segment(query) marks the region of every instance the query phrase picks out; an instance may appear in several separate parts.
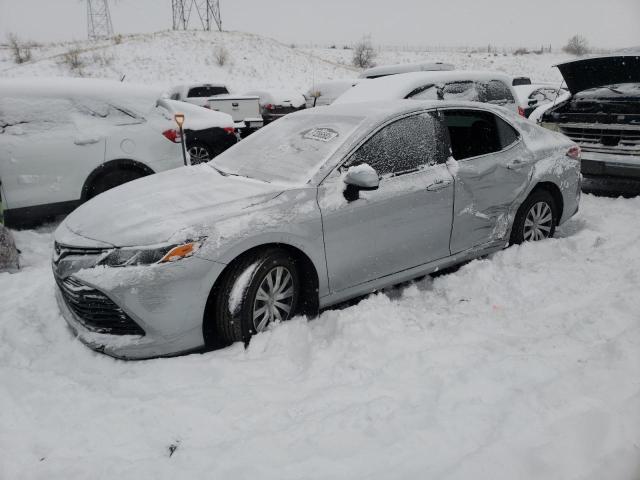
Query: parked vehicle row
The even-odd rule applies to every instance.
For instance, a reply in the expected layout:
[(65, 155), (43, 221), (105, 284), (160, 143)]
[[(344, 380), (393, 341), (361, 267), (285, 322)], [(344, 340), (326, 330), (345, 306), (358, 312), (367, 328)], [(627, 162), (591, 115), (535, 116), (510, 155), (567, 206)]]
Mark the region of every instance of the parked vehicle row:
[[(322, 90), (315, 85), (304, 98), (292, 92), (257, 90), (235, 97), (222, 84), (188, 85), (166, 96), (102, 88), (100, 96), (64, 82), (45, 95), (28, 85), (13, 86), (12, 96), (0, 96), (0, 192), (10, 215), (23, 191), (63, 192), (73, 192), (73, 207), (94, 196), (69, 215), (56, 230), (53, 263), (57, 299), (66, 321), (81, 340), (94, 349), (119, 358), (149, 358), (249, 340), (272, 323), (305, 314), (526, 241), (547, 239), (579, 209), (582, 180), (596, 175), (634, 177), (640, 140), (636, 139), (639, 57), (608, 59), (587, 59), (560, 65), (568, 90), (494, 72), (455, 71), (441, 65), (436, 70), (394, 74), (391, 67), (368, 73), (376, 77), (326, 83)], [(173, 158), (161, 173), (118, 186), (105, 180), (113, 160), (127, 173), (145, 157), (123, 156), (138, 141), (158, 150), (154, 159)], [(186, 113), (185, 135), (194, 166), (180, 169), (180, 133), (171, 121), (176, 112)], [(235, 145), (237, 128), (247, 126), (249, 108), (268, 123)], [(91, 161), (78, 167), (80, 155), (58, 162), (69, 150), (97, 147)], [(49, 155), (57, 160), (46, 168), (32, 160)], [(213, 110), (227, 105), (240, 116), (236, 118)], [(540, 126), (524, 117), (538, 103), (530, 118), (543, 120)], [(53, 172), (58, 163), (73, 174)], [(581, 167), (581, 145), (586, 152)]]

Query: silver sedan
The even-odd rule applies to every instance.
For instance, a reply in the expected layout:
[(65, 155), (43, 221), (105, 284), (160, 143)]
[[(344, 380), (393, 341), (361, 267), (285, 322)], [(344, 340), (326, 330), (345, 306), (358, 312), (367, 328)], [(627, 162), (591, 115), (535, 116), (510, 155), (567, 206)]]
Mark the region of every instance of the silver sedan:
[(312, 315), (323, 308), (505, 248), (509, 244), (552, 237), (556, 228), (578, 211), (580, 191), (580, 149), (565, 137), (541, 128), (499, 107), (479, 103), (395, 101), (387, 103), (335, 105), (291, 114), (247, 138), (207, 164), (176, 169), (138, 180), (104, 193), (77, 209), (56, 229), (53, 262), (58, 301), (65, 318), (80, 339), (95, 349), (120, 358), (144, 358), (192, 351), (208, 345), (224, 345), (239, 341), (248, 342), (252, 335), (298, 314)]

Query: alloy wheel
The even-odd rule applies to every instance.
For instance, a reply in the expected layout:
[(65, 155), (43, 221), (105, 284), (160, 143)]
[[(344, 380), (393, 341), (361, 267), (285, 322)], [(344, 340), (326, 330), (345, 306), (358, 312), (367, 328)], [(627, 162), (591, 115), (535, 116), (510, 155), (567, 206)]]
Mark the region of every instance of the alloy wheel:
[(189, 156), (190, 155), (192, 164), (197, 164), (206, 162), (210, 160), (210, 156), (208, 150), (201, 146), (193, 146), (188, 149)]
[(523, 236), (525, 241), (534, 241), (549, 238), (552, 230), (553, 214), (551, 207), (545, 202), (541, 201), (534, 204), (530, 209), (525, 219), (524, 225)]
[(277, 266), (269, 271), (258, 288), (254, 302), (253, 313), (253, 325), (256, 332), (262, 332), (272, 321), (283, 321), (288, 319), (292, 309), (294, 298), (294, 287), (293, 278), (290, 271), (286, 268), (282, 266)]

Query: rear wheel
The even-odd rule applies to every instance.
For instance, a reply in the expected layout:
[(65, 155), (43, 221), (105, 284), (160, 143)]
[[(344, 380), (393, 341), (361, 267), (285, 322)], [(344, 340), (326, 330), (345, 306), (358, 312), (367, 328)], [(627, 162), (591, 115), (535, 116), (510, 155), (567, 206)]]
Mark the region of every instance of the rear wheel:
[(544, 190), (539, 190), (532, 193), (519, 208), (512, 228), (511, 239), (511, 244), (519, 244), (525, 241), (535, 241), (553, 237), (558, 220), (558, 209), (552, 195), (548, 192)]
[(203, 143), (199, 142), (195, 142), (190, 144), (188, 148), (188, 152), (190, 156), (192, 165), (196, 165), (198, 164), (207, 162), (213, 158), (214, 156), (207, 146)]
[(115, 187), (139, 178), (146, 176), (146, 174), (138, 170), (126, 169), (121, 169), (117, 170), (111, 171), (100, 176), (92, 183), (87, 192), (87, 199), (90, 199), (102, 193)]
[(295, 259), (286, 251), (279, 249), (270, 249), (247, 257), (241, 260), (226, 273), (217, 292), (214, 312), (217, 337), (225, 344), (241, 341), (248, 342), (252, 335), (265, 330), (270, 324), (288, 320), (298, 312), (300, 300), (300, 279)]

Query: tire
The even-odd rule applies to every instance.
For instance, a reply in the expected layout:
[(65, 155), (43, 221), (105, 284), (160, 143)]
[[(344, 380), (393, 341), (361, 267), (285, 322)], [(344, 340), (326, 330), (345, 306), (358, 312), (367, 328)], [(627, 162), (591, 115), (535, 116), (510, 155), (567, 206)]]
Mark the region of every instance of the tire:
[[(273, 321), (285, 321), (294, 316), (299, 310), (301, 285), (299, 274), (295, 259), (284, 250), (273, 248), (247, 257), (237, 262), (224, 276), (217, 292), (213, 314), (217, 339), (226, 345), (239, 341), (248, 343), (252, 335), (264, 330)], [(274, 299), (274, 295), (268, 295), (271, 291), (289, 296), (279, 298), (278, 304), (271, 304), (268, 298)], [(274, 288), (270, 288), (269, 277)], [(288, 313), (282, 305), (289, 308)], [(278, 280), (281, 286), (278, 290)]]
[(138, 170), (126, 169), (121, 169), (112, 171), (100, 176), (92, 183), (87, 192), (87, 199), (90, 199), (102, 193), (115, 187), (146, 176), (146, 174)]
[(214, 156), (209, 147), (205, 144), (201, 142), (193, 142), (188, 146), (187, 151), (189, 153), (191, 160), (191, 164), (194, 165), (207, 162), (214, 158)]
[(558, 221), (558, 208), (552, 195), (545, 190), (538, 190), (530, 194), (520, 207), (517, 213), (513, 224), (510, 241), (511, 244), (520, 244), (526, 241), (535, 241), (553, 237)]

